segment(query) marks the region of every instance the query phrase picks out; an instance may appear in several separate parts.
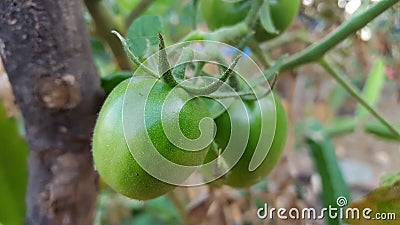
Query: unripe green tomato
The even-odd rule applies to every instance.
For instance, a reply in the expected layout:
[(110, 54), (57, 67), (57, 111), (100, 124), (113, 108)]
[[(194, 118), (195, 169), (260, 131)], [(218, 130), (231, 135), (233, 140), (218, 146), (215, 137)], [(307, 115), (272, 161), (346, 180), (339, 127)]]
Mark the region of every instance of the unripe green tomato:
[[(186, 151), (177, 147), (169, 141), (162, 127), (171, 125), (170, 118), (164, 118), (161, 122), (161, 111), (166, 97), (170, 92), (172, 88), (162, 81), (156, 81), (150, 78), (136, 78), (129, 85), (129, 79), (122, 82), (114, 88), (107, 98), (99, 114), (94, 131), (93, 138), (93, 157), (96, 168), (104, 182), (116, 191), (128, 197), (140, 200), (145, 200), (155, 198), (162, 195), (175, 188), (176, 186), (159, 180), (146, 172), (138, 163), (132, 155), (128, 146), (134, 147), (133, 151), (138, 151), (139, 154), (148, 154), (149, 149), (143, 148), (143, 146), (148, 146), (149, 142), (145, 137), (147, 134), (151, 142), (160, 154), (161, 154), (168, 160), (175, 163), (188, 166), (201, 165), (209, 148), (207, 147), (199, 151)], [(196, 98), (188, 101), (178, 113), (179, 117), (179, 125), (182, 132), (188, 139), (195, 139), (200, 135), (199, 124), (200, 120), (210, 116), (208, 109), (202, 100)], [(124, 128), (122, 119), (123, 117), (124, 96), (129, 96), (129, 101), (136, 103), (147, 101), (145, 113), (146, 122), (145, 123), (138, 118), (130, 118), (131, 124), (129, 129), (133, 129), (130, 136), (125, 140)], [(177, 102), (188, 97), (188, 93), (182, 89), (173, 95)], [(142, 95), (156, 83), (148, 96)], [(158, 165), (158, 161), (151, 161), (152, 164)], [(177, 171), (168, 171), (172, 174)], [(128, 94), (124, 95), (127, 90)]]
[[(231, 134), (231, 121), (244, 130), (250, 125), (250, 130), (249, 137), (245, 151), (239, 160), (228, 173), (227, 173), (220, 179), (213, 183), (217, 185), (222, 183), (233, 187), (240, 188), (248, 187), (259, 182), (262, 179), (274, 168), (281, 156), (287, 137), (287, 117), (284, 109), (278, 97), (275, 94), (274, 98), (276, 110), (274, 110), (273, 98), (263, 98), (258, 101), (243, 101), (247, 112), (248, 118), (240, 112), (241, 100), (237, 100), (229, 107), (230, 115), (227, 111), (215, 119), (217, 127), (217, 131), (215, 139), (216, 144), (224, 151), (229, 141)], [(255, 152), (256, 147), (260, 139), (267, 139), (267, 137), (260, 135), (262, 129), (271, 129), (268, 125), (268, 118), (261, 118), (262, 114), (259, 109), (262, 109), (264, 115), (271, 115), (271, 118), (276, 112), (276, 125), (274, 136), (268, 154), (257, 168), (253, 171), (249, 171), (250, 162)], [(206, 158), (206, 162), (210, 161), (218, 156), (214, 152), (210, 151)], [(263, 134), (270, 135), (273, 131), (268, 131)], [(235, 151), (241, 151), (241, 149), (235, 149)], [(268, 150), (268, 146), (265, 146), (266, 150)], [(263, 126), (266, 128), (261, 128)]]
[[(245, 0), (236, 2), (232, 2), (221, 0), (201, 0), (200, 3), (201, 12), (208, 27), (213, 30), (225, 26), (233, 25), (241, 21), (246, 17), (251, 5), (251, 0)], [(278, 34), (271, 34), (264, 30), (259, 21), (256, 27), (256, 32), (255, 36), (258, 41), (266, 41), (278, 36), (284, 32), (292, 23), (296, 16), (297, 16), (300, 4), (300, 0), (269, 0), (272, 20), (275, 27), (279, 32)]]
[(214, 30), (224, 26), (233, 25), (241, 21), (246, 17), (246, 13), (249, 11), (251, 3), (250, 1), (243, 1), (231, 3), (221, 0), (200, 0), (200, 8), (203, 18), (210, 29)]

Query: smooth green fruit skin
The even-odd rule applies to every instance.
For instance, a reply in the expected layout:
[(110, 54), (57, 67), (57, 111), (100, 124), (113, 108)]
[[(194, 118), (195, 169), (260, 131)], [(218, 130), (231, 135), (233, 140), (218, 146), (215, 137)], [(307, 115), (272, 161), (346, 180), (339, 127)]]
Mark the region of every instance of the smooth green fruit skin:
[(250, 8), (251, 1), (244, 1), (232, 3), (226, 2), (222, 0), (200, 0), (200, 8), (203, 18), (210, 29), (214, 30), (224, 26), (232, 25), (237, 23), (243, 20), (246, 16), (246, 14)]
[[(278, 97), (274, 94), (274, 99), (276, 107), (276, 111), (270, 106), (273, 106), (272, 98), (263, 98), (258, 102), (266, 107), (261, 106), (261, 108), (266, 109), (265, 114), (272, 115), (276, 112), (276, 125), (275, 134), (273, 138), (272, 144), (266, 158), (262, 161), (261, 165), (251, 172), (248, 169), (251, 160), (255, 151), (259, 138), (267, 138), (265, 137), (259, 137), (261, 129), (261, 115), (260, 108), (256, 102), (257, 101), (244, 101), (245, 106), (248, 113), (250, 124), (250, 132), (248, 142), (245, 151), (239, 161), (233, 167), (233, 168), (220, 179), (214, 182), (215, 185), (224, 184), (237, 188), (244, 188), (255, 184), (262, 180), (276, 165), (282, 154), (287, 136), (287, 117), (284, 109)], [(215, 141), (220, 148), (224, 150), (227, 145), (229, 140), (231, 127), (230, 123), (232, 117), (233, 122), (244, 128), (248, 126), (247, 118), (242, 115), (236, 108), (241, 107), (239, 100), (230, 105), (231, 112), (230, 117), (227, 111), (215, 119), (217, 130)], [(215, 153), (210, 151), (206, 157), (206, 161), (210, 161), (216, 157)]]
[[(92, 149), (95, 166), (101, 177), (112, 189), (130, 198), (141, 200), (146, 200), (158, 197), (175, 188), (176, 186), (163, 182), (155, 178), (142, 169), (133, 157), (124, 138), (122, 116), (125, 90), (129, 91), (130, 98), (135, 97), (129, 101), (143, 101), (145, 96), (141, 95), (154, 83), (154, 79), (146, 78), (141, 79), (137, 79), (127, 88), (129, 83), (129, 79), (122, 82), (114, 88), (105, 101), (99, 114), (94, 131)], [(164, 133), (162, 127), (161, 117), (159, 115), (166, 95), (170, 92), (171, 87), (159, 80), (150, 93), (146, 107), (146, 123), (148, 130), (146, 130), (140, 125), (141, 121), (134, 123), (132, 128), (137, 135), (132, 140), (128, 140), (131, 146), (143, 146), (146, 140), (142, 138), (147, 131), (151, 141), (160, 153), (167, 159), (173, 162), (183, 165), (201, 165), (208, 150), (208, 147), (200, 151), (192, 152), (182, 150), (170, 143)], [(180, 127), (183, 134), (189, 138), (197, 138), (200, 134), (198, 127), (199, 121), (205, 117), (209, 117), (209, 113), (206, 105), (199, 99), (194, 99), (187, 102), (179, 114)], [(139, 148), (134, 151), (142, 151), (144, 155), (148, 149)], [(183, 96), (188, 94), (184, 91), (178, 93)]]
[[(231, 3), (221, 0), (201, 0), (200, 3), (201, 12), (208, 27), (213, 30), (220, 28), (220, 27), (233, 25), (243, 20), (250, 9), (251, 1), (247, 0)], [(258, 20), (255, 37), (259, 41), (264, 41), (269, 40), (280, 35), (291, 25), (298, 13), (300, 5), (300, 0), (270, 0), (271, 15), (275, 28), (280, 32), (277, 34), (272, 34), (265, 31)]]

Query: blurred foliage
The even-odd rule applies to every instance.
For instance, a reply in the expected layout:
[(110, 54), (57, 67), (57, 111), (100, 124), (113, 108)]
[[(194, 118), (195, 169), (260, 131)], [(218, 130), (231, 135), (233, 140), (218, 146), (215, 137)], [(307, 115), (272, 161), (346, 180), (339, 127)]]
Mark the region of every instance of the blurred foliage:
[[(313, 159), (314, 165), (320, 177), (322, 185), (322, 194), (323, 207), (328, 208), (331, 206), (337, 206), (337, 198), (345, 198), (350, 201), (350, 194), (349, 189), (344, 179), (338, 163), (337, 157), (336, 157), (334, 145), (320, 123), (315, 120), (308, 120), (303, 126), (301, 130), (305, 136), (305, 140), (311, 152)], [(326, 214), (325, 217), (330, 225), (339, 225), (340, 221), (339, 218), (333, 219)]]
[[(388, 129), (378, 122), (370, 122), (366, 124), (365, 129), (366, 132), (374, 135), (385, 140), (388, 140), (400, 142), (400, 139), (391, 132)], [(396, 129), (400, 131), (400, 125), (398, 124), (394, 126)]]
[[(352, 225), (395, 225), (399, 224), (400, 208), (400, 180), (397, 174), (396, 181), (391, 184), (382, 186), (374, 190), (361, 199), (354, 202), (349, 205), (349, 208), (355, 208), (359, 209), (361, 216), (360, 215), (360, 219), (354, 218), (356, 219), (349, 218), (346, 222)], [(366, 219), (361, 213), (366, 209), (370, 212)]]
[(0, 224), (2, 223), (6, 225), (20, 225), (24, 224), (25, 210), (25, 196), (27, 180), (27, 165), (28, 147), (26, 141), (19, 136), (17, 121), (13, 118), (8, 118), (2, 102), (0, 100), (0, 179)]
[(400, 171), (397, 171), (399, 172), (388, 174), (386, 175), (381, 178), (381, 184), (384, 186), (389, 186), (395, 184), (395, 183), (400, 181)]
[[(371, 106), (375, 107), (381, 95), (382, 90), (385, 79), (384, 68), (384, 62), (380, 59), (378, 59), (373, 66), (369, 75), (368, 76), (367, 80), (363, 89), (363, 97)], [(359, 117), (363, 116), (368, 115), (367, 109), (363, 108), (359, 103), (355, 111), (355, 115)]]
[(180, 218), (180, 214), (168, 198), (164, 196), (151, 200), (143, 202), (143, 201), (132, 200), (125, 197), (108, 189), (104, 189), (99, 193), (98, 200), (98, 205), (94, 225), (128, 225), (132, 224), (139, 225), (179, 225), (183, 224)]

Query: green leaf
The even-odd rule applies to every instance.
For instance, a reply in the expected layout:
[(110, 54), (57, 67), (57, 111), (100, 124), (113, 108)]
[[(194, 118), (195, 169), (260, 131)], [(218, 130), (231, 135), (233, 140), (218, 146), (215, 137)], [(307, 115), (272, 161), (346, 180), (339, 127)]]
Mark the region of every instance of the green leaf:
[(259, 16), (261, 23), (263, 27), (268, 33), (275, 34), (279, 34), (279, 30), (277, 30), (274, 24), (271, 14), (271, 12), (269, 0), (264, 0), (264, 2), (259, 11)]
[[(349, 190), (338, 164), (333, 143), (329, 138), (322, 126), (317, 120), (310, 120), (305, 125), (305, 139), (311, 152), (313, 159), (314, 165), (320, 176), (322, 184), (322, 194), (323, 206), (327, 208), (330, 206), (335, 208), (337, 205), (337, 200), (339, 197), (343, 197), (349, 200)], [(327, 221), (330, 225), (339, 225), (340, 223), (339, 217), (335, 219), (327, 216), (326, 215)]]
[(329, 99), (329, 104), (330, 108), (333, 112), (337, 112), (343, 104), (346, 99), (348, 96), (348, 94), (342, 86), (338, 85), (333, 88), (334, 89), (330, 92)]
[[(388, 140), (396, 141), (400, 142), (400, 138), (388, 129), (386, 126), (382, 125), (382, 123), (374, 121), (375, 122), (370, 122), (366, 124), (365, 124), (364, 128), (366, 132), (374, 135), (380, 138)], [(400, 131), (400, 125), (393, 125), (394, 128)]]
[(121, 82), (124, 80), (132, 77), (132, 72), (126, 71), (119, 71), (119, 72), (111, 74), (101, 78), (101, 85), (105, 92), (108, 94)]
[(144, 59), (148, 49), (152, 49), (152, 47), (158, 46), (158, 33), (162, 33), (163, 29), (162, 28), (161, 17), (157, 15), (143, 15), (136, 19), (130, 26), (127, 33), (126, 40), (128, 45), (136, 57), (142, 60)]
[(400, 181), (400, 171), (396, 172), (398, 173), (388, 174), (386, 175), (381, 178), (381, 184), (386, 186), (393, 185), (395, 183)]
[[(400, 182), (399, 180), (390, 185), (385, 185), (378, 188), (374, 190), (370, 193), (365, 196), (361, 199), (350, 204), (348, 208), (353, 208), (359, 209), (360, 215), (360, 219), (355, 219), (349, 218), (346, 222), (352, 225), (398, 225), (400, 216)], [(371, 209), (371, 213), (366, 216), (370, 216), (370, 218), (365, 218), (362, 212), (366, 209)], [(377, 219), (377, 213), (381, 216), (385, 215), (387, 219), (385, 220), (381, 220)]]
[(25, 210), (25, 195), (27, 183), (27, 163), (28, 147), (26, 141), (19, 136), (17, 121), (14, 119), (7, 117), (2, 102), (0, 102), (0, 180), (0, 224), (11, 225), (20, 225), (24, 224)]
[[(384, 84), (385, 78), (384, 64), (383, 60), (379, 59), (378, 59), (371, 70), (365, 85), (363, 89), (363, 97), (369, 105), (374, 106), (375, 106), (379, 99)], [(362, 105), (358, 104), (355, 113), (356, 116), (361, 117), (359, 116), (364, 116), (369, 114), (365, 108)]]
[(333, 137), (346, 134), (351, 133), (354, 131), (356, 123), (355, 118), (352, 116), (342, 116), (344, 117), (340, 117), (336, 118), (332, 121), (326, 126), (325, 131), (328, 135), (329, 137)]

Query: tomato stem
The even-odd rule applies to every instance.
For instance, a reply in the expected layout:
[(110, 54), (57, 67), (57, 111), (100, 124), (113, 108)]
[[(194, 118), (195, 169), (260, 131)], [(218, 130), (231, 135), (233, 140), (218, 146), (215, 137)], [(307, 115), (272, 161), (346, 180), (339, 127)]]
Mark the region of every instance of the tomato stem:
[(84, 2), (92, 19), (94, 22), (95, 29), (94, 34), (98, 36), (106, 42), (110, 49), (118, 66), (122, 70), (130, 70), (134, 69), (133, 65), (125, 53), (123, 45), (110, 33), (110, 30), (119, 30), (122, 34), (126, 32), (122, 23), (118, 20), (116, 15), (109, 8), (103, 1), (97, 0), (84, 0)]
[(233, 44), (237, 43), (237, 40), (248, 34), (249, 30), (248, 26), (245, 22), (241, 22), (231, 26), (226, 26), (212, 32), (205, 32), (200, 30), (196, 30), (190, 33), (179, 42), (183, 42), (199, 40), (209, 40), (227, 43), (229, 44)]
[(129, 15), (125, 18), (124, 22), (126, 27), (129, 28), (129, 27), (134, 21), (137, 18), (150, 7), (155, 0), (142, 0), (133, 8)]
[(197, 95), (206, 95), (210, 94), (214, 92), (223, 85), (234, 72), (233, 70), (237, 63), (241, 57), (241, 55), (238, 55), (234, 60), (227, 70), (221, 75), (219, 79), (204, 87), (199, 88), (195, 88), (181, 85), (182, 88), (191, 93)]
[(258, 95), (257, 95), (252, 91), (246, 92), (242, 91), (231, 93), (233, 92), (221, 93), (215, 94), (211, 94), (208, 96), (215, 99), (219, 99), (232, 98), (239, 97), (245, 100), (251, 101), (263, 98), (271, 94), (275, 87), (277, 82), (278, 76), (275, 75), (271, 85), (271, 88), (269, 89), (265, 92)]
[(353, 86), (351, 82), (347, 81), (340, 73), (337, 69), (332, 66), (325, 58), (322, 58), (319, 62), (322, 67), (344, 88), (355, 98), (356, 98), (359, 103), (370, 113), (388, 129), (395, 135), (400, 138), (400, 132), (396, 129), (375, 110), (369, 104), (358, 92), (358, 90)]
[(264, 72), (262, 76), (258, 77), (249, 83), (251, 83), (252, 84), (250, 89), (253, 89), (257, 87), (257, 86), (271, 78), (273, 78), (272, 84), (271, 84), (269, 89), (264, 93), (257, 95), (252, 91), (247, 92), (225, 93), (219, 93), (214, 95), (210, 95), (210, 97), (218, 99), (237, 97), (247, 98), (245, 99), (248, 100), (256, 100), (267, 96), (272, 92), (275, 87), (277, 82), (278, 76), (277, 76), (280, 68), (284, 61), (287, 57), (287, 55), (285, 55), (276, 61), (276, 63), (265, 72)]
[(257, 21), (259, 17), (259, 13), (258, 13), (263, 3), (263, 0), (253, 0), (251, 6), (251, 7), (244, 21), (248, 26), (250, 29), (248, 30), (253, 30), (253, 29), (256, 25)]
[(363, 12), (357, 14), (351, 17), (348, 21), (344, 23), (337, 29), (320, 41), (316, 43), (311, 45), (299, 53), (295, 55), (282, 65), (281, 70), (282, 71), (288, 70), (298, 66), (304, 64), (317, 61), (322, 57), (330, 50), (338, 44), (349, 36), (368, 24), (371, 21), (393, 5), (400, 1), (400, 0), (384, 0), (376, 3), (372, 6)]
[[(246, 54), (243, 52), (249, 41), (254, 37), (255, 31), (250, 31), (247, 35), (243, 37), (241, 41), (237, 47), (240, 51), (237, 51), (236, 56), (237, 56), (240, 54)], [(240, 90), (240, 83), (237, 76), (230, 76), (228, 80), (229, 85), (235, 90), (238, 91)]]
[(254, 55), (255, 55), (261, 64), (264, 68), (269, 68), (271, 65), (271, 59), (268, 58), (263, 52), (263, 51), (255, 39), (252, 39), (249, 44), (249, 47)]

